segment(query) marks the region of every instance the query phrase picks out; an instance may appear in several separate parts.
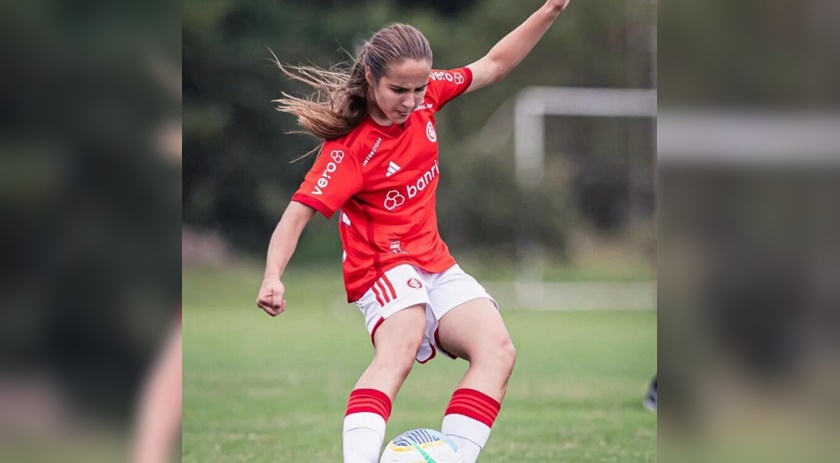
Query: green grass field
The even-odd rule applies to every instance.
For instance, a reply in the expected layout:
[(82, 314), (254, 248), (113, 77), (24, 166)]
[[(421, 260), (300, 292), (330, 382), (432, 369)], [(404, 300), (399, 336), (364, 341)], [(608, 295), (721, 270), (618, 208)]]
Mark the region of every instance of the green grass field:
[[(229, 272), (190, 272), (183, 276), (183, 399), (183, 433), (182, 462), (209, 462), (337, 463), (341, 461), (341, 430), (345, 403), (352, 386), (374, 353), (357, 307), (344, 303), (339, 269), (302, 269), (291, 266), (286, 277), (288, 312), (272, 320), (253, 304), (261, 279), (260, 270), (236, 269)], [(656, 312), (529, 312), (503, 307), (503, 314), (518, 350), (517, 363), (502, 410), (480, 462), (536, 463), (551, 462), (654, 462), (656, 458), (656, 417), (640, 405), (648, 382), (656, 367)], [(439, 428), (445, 404), (468, 364), (439, 357), (425, 365), (416, 365), (395, 402), (387, 439), (409, 428)]]

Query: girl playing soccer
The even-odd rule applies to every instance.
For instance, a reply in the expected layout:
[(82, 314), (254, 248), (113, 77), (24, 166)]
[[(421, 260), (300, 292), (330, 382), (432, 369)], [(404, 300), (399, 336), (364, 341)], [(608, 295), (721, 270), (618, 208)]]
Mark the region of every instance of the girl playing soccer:
[(453, 98), (502, 80), (530, 51), (566, 7), (570, 0), (550, 0), (498, 43), (484, 57), (466, 67), (448, 70), (432, 70), (432, 52), (425, 37), (413, 27), (395, 23), (378, 31), (362, 46), (348, 72), (299, 66), (295, 75), (278, 62), (285, 75), (313, 86), (317, 92), (308, 100), (285, 95), (278, 102), (281, 109), (296, 116), (303, 129), (324, 140), (319, 156), (284, 213), (271, 238), (264, 277), (256, 304), (273, 317), (287, 308), (281, 278), (304, 227), (317, 211), (329, 218), (338, 211), (343, 254), (343, 271), (348, 302), (355, 302), (363, 314), (376, 354), (349, 396), (343, 428), (344, 463), (377, 463), (392, 402), (416, 360), (423, 364), (438, 353), (467, 360), (470, 366), (446, 408), (441, 430), (458, 444), (468, 463), (474, 463), (486, 443), (500, 407), (515, 360), (515, 350), (495, 302), (482, 286), (458, 266), (438, 233), (434, 198), (440, 174), (434, 114)]

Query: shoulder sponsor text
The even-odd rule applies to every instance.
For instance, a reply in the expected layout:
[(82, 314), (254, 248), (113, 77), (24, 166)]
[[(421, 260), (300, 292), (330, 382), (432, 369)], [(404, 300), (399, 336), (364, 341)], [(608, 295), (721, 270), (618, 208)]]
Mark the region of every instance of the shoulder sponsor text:
[(430, 79), (438, 81), (445, 81), (455, 83), (456, 85), (460, 85), (464, 83), (465, 79), (463, 75), (459, 72), (443, 71), (435, 71), (430, 74)]
[(314, 195), (322, 195), (324, 189), (328, 186), (333, 174), (337, 169), (338, 165), (343, 161), (345, 154), (342, 150), (333, 150), (330, 154), (331, 159), (327, 164), (324, 170), (311, 193)]

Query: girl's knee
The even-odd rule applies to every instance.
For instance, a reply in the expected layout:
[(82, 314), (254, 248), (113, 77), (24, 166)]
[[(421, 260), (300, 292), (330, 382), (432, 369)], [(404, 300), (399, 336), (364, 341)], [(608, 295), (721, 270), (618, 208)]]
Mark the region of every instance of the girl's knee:
[(503, 368), (510, 372), (512, 371), (516, 360), (516, 350), (514, 345), (509, 336), (505, 336), (504, 338), (498, 341), (496, 354), (498, 357), (499, 361)]
[(412, 368), (418, 352), (421, 346), (422, 338), (414, 342), (410, 339), (386, 349), (378, 349), (375, 355), (374, 362), (381, 368), (394, 373), (398, 376), (404, 378), (408, 375)]
[(478, 349), (478, 353), (471, 356), (471, 364), (478, 366), (484, 366), (503, 373), (508, 376), (512, 373), (516, 359), (516, 350), (514, 344), (506, 333), (504, 336), (499, 336), (489, 339)]
[(377, 355), (374, 361), (381, 369), (393, 373), (395, 376), (403, 379), (407, 377), (413, 366), (416, 354), (416, 350), (413, 355), (407, 350), (403, 351), (390, 353), (386, 355)]

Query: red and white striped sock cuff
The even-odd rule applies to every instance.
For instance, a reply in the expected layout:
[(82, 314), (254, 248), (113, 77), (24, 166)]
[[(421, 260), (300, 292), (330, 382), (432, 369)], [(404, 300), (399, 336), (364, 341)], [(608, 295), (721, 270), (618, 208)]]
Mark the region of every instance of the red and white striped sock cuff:
[(347, 405), (345, 416), (357, 413), (373, 413), (379, 415), (387, 422), (390, 416), (392, 407), (391, 399), (384, 393), (375, 389), (356, 389), (351, 392)]
[(482, 423), (491, 428), (500, 410), (500, 403), (489, 396), (477, 390), (464, 388), (456, 390), (453, 395), (445, 412), (445, 416), (455, 414), (462, 415)]

